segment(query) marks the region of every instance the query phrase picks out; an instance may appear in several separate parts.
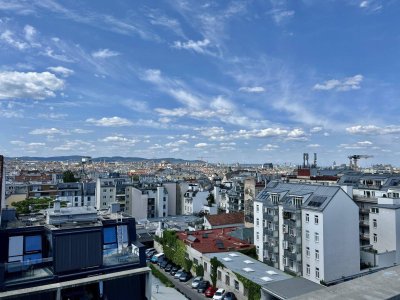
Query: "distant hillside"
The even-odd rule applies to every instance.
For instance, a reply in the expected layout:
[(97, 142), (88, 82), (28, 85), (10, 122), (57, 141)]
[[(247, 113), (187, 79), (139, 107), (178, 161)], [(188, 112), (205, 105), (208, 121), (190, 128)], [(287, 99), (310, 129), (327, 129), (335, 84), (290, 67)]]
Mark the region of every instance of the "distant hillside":
[[(111, 157), (103, 157), (91, 158), (95, 162), (99, 162), (103, 161), (108, 162), (131, 162), (150, 161), (159, 162), (163, 161), (167, 161), (174, 164), (190, 162), (191, 163), (200, 163), (205, 161), (195, 160), (188, 160), (173, 158), (157, 158), (151, 159), (136, 157), (128, 157), (115, 156)], [(6, 157), (6, 159), (11, 160), (16, 160), (16, 159), (24, 161), (43, 161), (45, 162), (56, 161), (60, 162), (65, 161), (73, 161), (80, 162), (84, 156), (74, 155), (70, 156), (65, 156), (43, 157), (31, 157), (27, 156), (19, 157)]]

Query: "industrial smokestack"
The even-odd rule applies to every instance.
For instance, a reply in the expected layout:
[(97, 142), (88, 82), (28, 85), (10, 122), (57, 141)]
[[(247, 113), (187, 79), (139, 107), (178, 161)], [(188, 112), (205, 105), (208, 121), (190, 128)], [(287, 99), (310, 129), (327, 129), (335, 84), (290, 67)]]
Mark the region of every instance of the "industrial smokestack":
[(314, 153), (314, 167), (317, 167), (317, 153)]

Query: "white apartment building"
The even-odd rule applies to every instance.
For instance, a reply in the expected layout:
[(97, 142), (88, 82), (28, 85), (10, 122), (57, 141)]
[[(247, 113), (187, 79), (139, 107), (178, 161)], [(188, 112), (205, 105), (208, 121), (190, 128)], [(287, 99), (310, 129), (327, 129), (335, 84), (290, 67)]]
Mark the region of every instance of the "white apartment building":
[(254, 238), (259, 260), (279, 269), (296, 274), (317, 283), (321, 281), (328, 283), (341, 278), (357, 274), (360, 270), (359, 231), (358, 207), (353, 201), (340, 187), (289, 183), (270, 182), (267, 186), (257, 197), (254, 203)]
[[(163, 186), (159, 186), (145, 187), (138, 188), (131, 186), (126, 187), (125, 194), (126, 204), (129, 209), (125, 211), (134, 217), (138, 220), (151, 218), (164, 217), (168, 216), (169, 206), (169, 194), (167, 188)], [(174, 202), (174, 199), (171, 199), (171, 202)]]
[(74, 183), (59, 183), (57, 186), (57, 197), (60, 201), (67, 202), (76, 207), (85, 206), (89, 206), (94, 207), (96, 204), (95, 194), (96, 184), (94, 183), (82, 183), (76, 182)]
[(400, 263), (400, 188), (395, 189), (389, 189), (386, 197), (378, 198), (378, 203), (372, 206), (369, 215), (370, 240), (371, 240), (372, 249), (376, 250), (377, 254), (374, 260), (375, 265), (381, 267), (392, 266)]
[(207, 199), (209, 192), (207, 191), (201, 191), (199, 190), (199, 186), (196, 184), (189, 184), (187, 191), (184, 193), (183, 198), (183, 214), (187, 215), (191, 215), (195, 213), (198, 213), (203, 210), (204, 205), (208, 204)]

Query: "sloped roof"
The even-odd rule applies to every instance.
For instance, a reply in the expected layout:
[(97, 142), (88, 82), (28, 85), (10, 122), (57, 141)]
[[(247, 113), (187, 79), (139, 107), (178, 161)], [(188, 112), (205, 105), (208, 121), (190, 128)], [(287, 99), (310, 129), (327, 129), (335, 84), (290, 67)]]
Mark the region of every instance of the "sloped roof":
[(205, 217), (212, 226), (218, 226), (236, 224), (244, 223), (244, 213), (242, 212), (233, 212), (235, 213), (230, 213), (214, 215), (209, 215), (205, 216)]

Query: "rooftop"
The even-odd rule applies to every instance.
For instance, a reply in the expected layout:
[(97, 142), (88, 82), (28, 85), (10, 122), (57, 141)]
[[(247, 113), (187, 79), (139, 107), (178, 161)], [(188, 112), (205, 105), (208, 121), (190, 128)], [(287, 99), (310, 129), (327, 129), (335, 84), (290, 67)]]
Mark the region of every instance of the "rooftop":
[(228, 227), (230, 228), (218, 229), (204, 230), (189, 232), (178, 232), (177, 234), (179, 239), (190, 245), (196, 250), (202, 253), (212, 253), (232, 251), (236, 251), (253, 248), (255, 246), (245, 241), (241, 240), (237, 238), (230, 236), (227, 234), (237, 229), (234, 227)]
[(235, 212), (231, 213), (222, 214), (214, 215), (206, 215), (205, 217), (212, 226), (219, 226), (235, 224), (239, 224), (244, 223), (244, 213), (242, 212)]
[(301, 300), (317, 300), (322, 299), (326, 300), (337, 299), (357, 300), (366, 299), (398, 299), (400, 292), (400, 266), (390, 268), (349, 281), (329, 287), (325, 289), (316, 291), (302, 295), (292, 299)]

